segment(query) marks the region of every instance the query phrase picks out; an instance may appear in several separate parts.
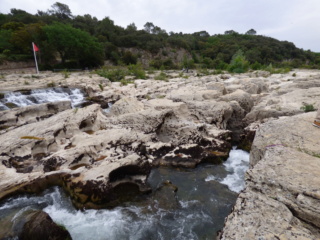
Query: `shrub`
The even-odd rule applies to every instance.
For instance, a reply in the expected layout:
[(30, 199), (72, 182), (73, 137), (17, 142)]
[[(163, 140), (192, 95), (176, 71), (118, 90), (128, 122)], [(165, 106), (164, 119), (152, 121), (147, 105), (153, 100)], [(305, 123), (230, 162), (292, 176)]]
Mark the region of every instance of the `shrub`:
[(133, 54), (129, 51), (126, 51), (123, 56), (122, 59), (123, 62), (127, 65), (132, 64), (136, 64), (137, 62), (137, 56)]
[(69, 77), (70, 76), (70, 72), (66, 69), (65, 70), (64, 68), (63, 73), (65, 79)]
[(163, 72), (162, 71), (159, 75), (155, 76), (155, 78), (153, 79), (157, 80), (161, 80), (166, 81), (167, 79), (167, 75)]
[(55, 87), (56, 83), (55, 85), (55, 82), (51, 81), (53, 82), (48, 83), (47, 86), (47, 87), (51, 88), (49, 87)]
[(314, 104), (304, 104), (300, 109), (304, 111), (304, 112), (308, 112), (315, 111), (316, 110), (313, 105)]
[(146, 79), (146, 74), (141, 64), (137, 64), (135, 65), (129, 65), (129, 67), (128, 68), (130, 73), (136, 77), (134, 78), (141, 79)]
[(107, 78), (112, 82), (122, 81), (121, 80), (129, 73), (124, 69), (120, 68), (108, 69), (106, 67), (96, 70), (96, 73), (101, 76)]
[(242, 73), (247, 72), (249, 67), (249, 63), (246, 59), (242, 51), (243, 50), (238, 50), (233, 56), (228, 68), (228, 71), (234, 73)]
[(250, 68), (253, 70), (258, 70), (262, 69), (262, 64), (260, 64), (260, 63), (256, 61), (255, 63), (251, 64)]

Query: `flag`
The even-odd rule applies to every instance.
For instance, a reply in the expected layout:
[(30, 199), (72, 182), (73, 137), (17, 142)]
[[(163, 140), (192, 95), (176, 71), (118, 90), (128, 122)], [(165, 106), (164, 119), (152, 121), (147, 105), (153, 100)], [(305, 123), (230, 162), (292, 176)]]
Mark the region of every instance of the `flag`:
[(38, 65), (37, 63), (36, 52), (40, 51), (39, 50), (39, 48), (32, 42), (34, 56), (35, 60), (36, 68), (37, 73), (39, 74)]
[(33, 42), (34, 51), (37, 52), (39, 51), (39, 49)]

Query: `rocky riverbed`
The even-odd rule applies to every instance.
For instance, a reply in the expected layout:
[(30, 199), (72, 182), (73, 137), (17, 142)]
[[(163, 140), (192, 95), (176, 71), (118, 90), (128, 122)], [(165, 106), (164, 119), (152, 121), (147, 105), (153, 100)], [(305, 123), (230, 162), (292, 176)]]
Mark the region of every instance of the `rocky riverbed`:
[(152, 190), (147, 183), (147, 178), (152, 168), (159, 166), (184, 167), (193, 168), (202, 163), (220, 163), (227, 159), (232, 144), (240, 144), (241, 148), (250, 149), (255, 133), (250, 159), (251, 168), (246, 175), (246, 188), (239, 196), (233, 211), (228, 217), (220, 238), (226, 239), (289, 239), (291, 235), (301, 239), (319, 239), (319, 188), (317, 172), (319, 157), (319, 132), (311, 124), (316, 112), (304, 113), (303, 106), (312, 105), (317, 109), (320, 98), (320, 71), (308, 70), (296, 70), (289, 73), (271, 75), (266, 72), (254, 72), (238, 75), (225, 74), (202, 76), (192, 73), (182, 76), (177, 72), (168, 72), (168, 81), (144, 80), (135, 80), (130, 84), (123, 86), (91, 73), (74, 73), (66, 78), (62, 74), (44, 73), (37, 75), (18, 74), (4, 75), (0, 80), (1, 99), (10, 91), (29, 92), (34, 89), (47, 88), (51, 86), (81, 89), (87, 96), (86, 106), (73, 108), (70, 101), (55, 102), (10, 109), (0, 112), (0, 200), (19, 193), (37, 193), (53, 186), (61, 186), (70, 196), (74, 206), (80, 209), (114, 207), (138, 195), (148, 193)]

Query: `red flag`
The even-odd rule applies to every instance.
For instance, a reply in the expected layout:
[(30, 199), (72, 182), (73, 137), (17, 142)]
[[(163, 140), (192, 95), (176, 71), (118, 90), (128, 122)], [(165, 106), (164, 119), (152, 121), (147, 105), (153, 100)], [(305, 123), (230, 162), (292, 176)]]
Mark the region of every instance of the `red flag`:
[(39, 50), (39, 48), (33, 43), (35, 53), (36, 52), (40, 51)]

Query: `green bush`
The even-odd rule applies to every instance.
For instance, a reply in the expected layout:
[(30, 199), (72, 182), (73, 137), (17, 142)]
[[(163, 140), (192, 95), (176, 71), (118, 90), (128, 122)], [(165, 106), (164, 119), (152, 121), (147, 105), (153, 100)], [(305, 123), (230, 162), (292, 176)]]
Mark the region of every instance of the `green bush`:
[(136, 77), (134, 78), (141, 79), (146, 79), (146, 75), (145, 71), (142, 66), (141, 64), (137, 64), (135, 65), (129, 65), (128, 67), (130, 74), (134, 75)]
[(263, 66), (262, 67), (262, 63), (261, 65), (260, 63), (256, 61), (255, 63), (251, 64), (250, 68), (253, 70), (261, 70)]
[(269, 64), (268, 66), (264, 68), (264, 70), (270, 72), (270, 74), (283, 74), (287, 73), (291, 71), (291, 68), (288, 67), (284, 68), (285, 67), (279, 68), (274, 68), (272, 64)]
[(130, 51), (126, 51), (123, 56), (122, 59), (122, 60), (126, 65), (135, 64), (137, 63), (137, 57), (136, 55), (131, 53)]
[(233, 56), (228, 68), (228, 71), (234, 73), (243, 73), (248, 71), (249, 67), (249, 63), (246, 59), (242, 51), (243, 50), (238, 50)]
[(102, 68), (97, 70), (96, 69), (96, 74), (97, 74), (103, 77), (107, 78), (112, 82), (118, 82), (122, 80), (127, 74), (128, 76), (128, 71), (122, 68), (117, 68), (109, 69), (105, 67)]
[(56, 86), (55, 82), (51, 81), (50, 83), (47, 83), (47, 87), (52, 88)]
[(308, 112), (315, 111), (316, 110), (313, 105), (314, 104), (304, 104), (300, 109), (304, 111), (304, 112)]
[(158, 80), (166, 81), (167, 80), (167, 76), (166, 73), (162, 72), (158, 75), (154, 77), (156, 78), (153, 79)]

